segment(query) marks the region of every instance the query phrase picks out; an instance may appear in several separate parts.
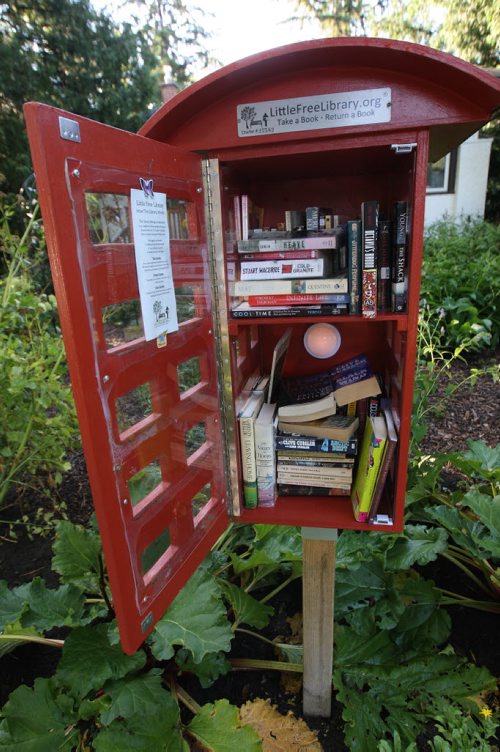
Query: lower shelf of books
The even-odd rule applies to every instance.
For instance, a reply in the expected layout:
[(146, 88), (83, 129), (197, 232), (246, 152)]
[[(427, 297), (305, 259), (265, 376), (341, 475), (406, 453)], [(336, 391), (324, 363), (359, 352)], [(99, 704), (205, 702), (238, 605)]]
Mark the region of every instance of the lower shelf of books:
[(347, 497), (314, 497), (294, 496), (282, 497), (278, 496), (276, 503), (273, 507), (257, 507), (253, 509), (242, 508), (240, 517), (235, 517), (234, 521), (252, 524), (269, 524), (342, 529), (369, 530), (383, 530), (387, 532), (401, 532), (403, 523), (396, 524), (391, 516), (385, 514), (382, 510), (376, 523), (357, 522), (353, 515), (351, 500)]

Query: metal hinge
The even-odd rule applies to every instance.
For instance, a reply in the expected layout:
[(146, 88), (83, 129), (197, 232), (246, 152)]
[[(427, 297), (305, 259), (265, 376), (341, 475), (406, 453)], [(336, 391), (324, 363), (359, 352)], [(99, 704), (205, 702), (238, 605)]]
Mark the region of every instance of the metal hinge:
[(417, 143), (408, 143), (404, 144), (392, 144), (391, 149), (397, 154), (407, 154), (412, 152), (417, 147)]

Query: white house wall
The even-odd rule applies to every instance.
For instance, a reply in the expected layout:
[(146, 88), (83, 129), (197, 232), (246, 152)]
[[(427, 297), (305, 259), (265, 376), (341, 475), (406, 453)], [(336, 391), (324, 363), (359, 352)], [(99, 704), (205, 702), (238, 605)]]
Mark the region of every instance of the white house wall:
[(462, 216), (473, 216), (484, 217), (487, 184), (492, 138), (480, 138), (476, 132), (459, 147), (457, 158), (455, 185), (454, 193), (430, 193), (426, 194), (425, 224), (428, 225), (446, 215), (459, 222)]

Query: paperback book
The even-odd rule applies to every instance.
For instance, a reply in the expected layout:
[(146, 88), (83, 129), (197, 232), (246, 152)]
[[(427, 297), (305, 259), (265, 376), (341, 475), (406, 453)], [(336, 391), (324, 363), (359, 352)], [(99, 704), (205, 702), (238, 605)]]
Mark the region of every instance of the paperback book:
[(283, 496), (350, 496), (350, 488), (326, 487), (317, 487), (306, 484), (301, 485), (287, 484), (278, 484), (278, 495)]
[(231, 309), (231, 317), (236, 319), (239, 318), (269, 318), (292, 317), (311, 317), (326, 316), (347, 315), (348, 311), (348, 305), (327, 304), (313, 305), (271, 306), (254, 306), (247, 302), (243, 301)]
[(304, 402), (282, 406), (278, 408), (278, 419), (283, 422), (290, 423), (302, 423), (327, 417), (336, 414), (336, 403), (332, 393), (320, 399), (304, 403)]
[(295, 434), (280, 433), (279, 430), (276, 439), (276, 450), (297, 450), (301, 452), (317, 452), (329, 454), (344, 454), (348, 456), (356, 456), (358, 452), (358, 438), (352, 438), (346, 441), (324, 438), (318, 438)]
[(387, 444), (387, 431), (384, 417), (369, 418), (366, 422), (365, 429), (360, 452), (358, 465), (353, 486), (351, 498), (355, 519), (359, 522), (367, 521), (380, 469)]
[(285, 421), (279, 418), (278, 423), (278, 428), (282, 434), (299, 434), (302, 436), (309, 436), (321, 439), (336, 439), (340, 441), (348, 441), (356, 431), (358, 424), (358, 418), (349, 416), (337, 415), (331, 415), (328, 417), (307, 422), (293, 421)]
[(380, 220), (378, 231), (378, 250), (377, 273), (377, 310), (380, 312), (386, 312), (391, 310), (391, 256), (392, 240), (391, 236), (392, 230), (391, 222), (387, 220)]
[(337, 277), (329, 278), (256, 280), (237, 280), (234, 284), (234, 295), (238, 297), (245, 297), (259, 295), (278, 295), (319, 294), (348, 293), (348, 281), (346, 276), (342, 275)]

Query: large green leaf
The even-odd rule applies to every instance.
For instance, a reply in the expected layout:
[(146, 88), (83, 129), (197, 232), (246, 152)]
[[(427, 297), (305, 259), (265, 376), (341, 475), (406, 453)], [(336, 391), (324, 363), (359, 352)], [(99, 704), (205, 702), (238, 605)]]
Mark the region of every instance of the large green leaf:
[(193, 661), (192, 653), (183, 648), (176, 653), (175, 660), (181, 672), (184, 671), (191, 673), (197, 676), (202, 687), (206, 688), (210, 686), (221, 676), (227, 673), (231, 670), (231, 665), (227, 659), (225, 654), (221, 652), (217, 653), (208, 653), (204, 657), (198, 664)]
[[(144, 706), (144, 713), (138, 713), (115, 720), (107, 727), (98, 733), (93, 742), (95, 752), (123, 752), (127, 751), (146, 752), (189, 752), (189, 748), (182, 736), (180, 730), (179, 708), (170, 694), (163, 690), (161, 695), (155, 690), (150, 694), (151, 686), (147, 692), (153, 703)], [(137, 699), (129, 697), (124, 703), (124, 707), (138, 708)]]
[(500, 444), (498, 444), (494, 447), (490, 447), (481, 440), (469, 440), (468, 442), (469, 450), (462, 454), (464, 458), (473, 462), (477, 463), (482, 470), (491, 471), (498, 470), (500, 467)]
[(386, 552), (385, 559), (386, 567), (391, 570), (405, 570), (416, 564), (423, 566), (436, 559), (439, 553), (447, 549), (447, 536), (446, 531), (440, 528), (433, 528), (422, 525), (407, 525), (403, 535), (399, 536), (392, 547)]
[(157, 624), (151, 638), (152, 653), (160, 660), (170, 659), (174, 653), (174, 646), (183, 646), (191, 652), (195, 663), (200, 663), (207, 653), (229, 652), (233, 635), (221, 594), (213, 577), (202, 569), (198, 569), (176, 598), (163, 617)]
[(480, 559), (488, 558), (496, 547), (496, 539), (490, 535), (486, 527), (481, 521), (469, 519), (455, 508), (450, 508), (443, 505), (432, 507), (427, 507), (426, 511), (433, 520), (437, 522), (448, 531), (456, 544), (466, 550), (473, 558)]
[[(500, 494), (494, 497), (481, 493), (477, 487), (473, 485), (463, 497), (462, 503), (470, 508), (478, 517), (488, 530), (491, 536), (496, 539), (500, 551)], [(500, 556), (498, 552), (497, 556)]]
[(241, 556), (235, 553), (230, 554), (235, 574), (240, 574), (250, 569), (265, 566), (273, 569), (287, 562), (300, 562), (302, 558), (302, 541), (300, 532), (297, 528), (281, 526), (262, 525), (264, 526), (256, 526), (256, 539), (250, 550), (250, 556)]
[(56, 674), (56, 679), (58, 683), (68, 688), (74, 696), (83, 699), (90, 690), (101, 690), (108, 679), (119, 679), (143, 667), (146, 659), (144, 652), (140, 651), (131, 656), (124, 655), (120, 645), (111, 645), (108, 638), (108, 624), (95, 625), (78, 628), (72, 631), (66, 640), (61, 659)]
[(365, 606), (368, 599), (372, 602), (381, 598), (386, 593), (386, 576), (380, 559), (373, 559), (357, 569), (345, 570), (337, 570), (336, 574), (335, 597), (335, 612), (337, 618), (351, 610)]
[(5, 752), (62, 752), (73, 749), (78, 736), (78, 729), (71, 729), (71, 724), (76, 720), (76, 716), (68, 712), (68, 704), (63, 705), (58, 700), (56, 688), (52, 680), (39, 678), (35, 680), (33, 689), (23, 686), (18, 687), (10, 696), (2, 711), (4, 719), (0, 725), (0, 751)]
[(171, 696), (162, 685), (162, 671), (157, 668), (144, 675), (128, 677), (107, 683), (104, 689), (106, 695), (110, 698), (111, 702), (108, 709), (101, 713), (101, 722), (106, 726), (112, 723), (118, 717), (129, 719), (137, 715), (146, 715), (151, 712), (152, 706), (171, 706)]
[(218, 584), (223, 594), (232, 607), (234, 614), (236, 623), (245, 623), (258, 629), (265, 627), (269, 622), (270, 618), (274, 612), (273, 607), (259, 602), (254, 598), (239, 587), (225, 580), (219, 579)]
[(40, 631), (45, 631), (57, 626), (72, 626), (80, 623), (84, 607), (85, 599), (81, 591), (73, 585), (64, 585), (55, 589), (47, 589), (44, 581), (40, 578), (36, 578), (30, 582), (9, 591), (4, 581), (0, 582), (0, 630), (4, 630), (7, 624), (19, 623), (22, 627), (34, 627)]
[(71, 582), (78, 586), (95, 592), (99, 591), (101, 545), (99, 535), (94, 530), (86, 530), (81, 526), (65, 521), (60, 521), (57, 526), (56, 540), (53, 547), (54, 553), (52, 561), (52, 568), (61, 575), (62, 580), (67, 583)]
[(13, 589), (9, 589), (6, 581), (0, 579), (0, 631), (3, 631), (6, 625), (21, 622), (21, 618), (28, 609), (28, 598), (27, 594), (29, 586), (28, 584), (23, 585)]
[(204, 750), (208, 752), (251, 752), (261, 752), (263, 743), (251, 726), (242, 726), (237, 708), (229, 704), (228, 700), (223, 699), (211, 704), (204, 705), (188, 726), (189, 731), (201, 744)]
[(29, 609), (22, 619), (23, 625), (32, 626), (45, 631), (57, 626), (74, 626), (79, 624), (82, 617), (85, 602), (85, 598), (80, 589), (71, 584), (62, 586), (56, 589), (47, 589), (44, 581), (36, 577), (31, 583), (27, 592)]

